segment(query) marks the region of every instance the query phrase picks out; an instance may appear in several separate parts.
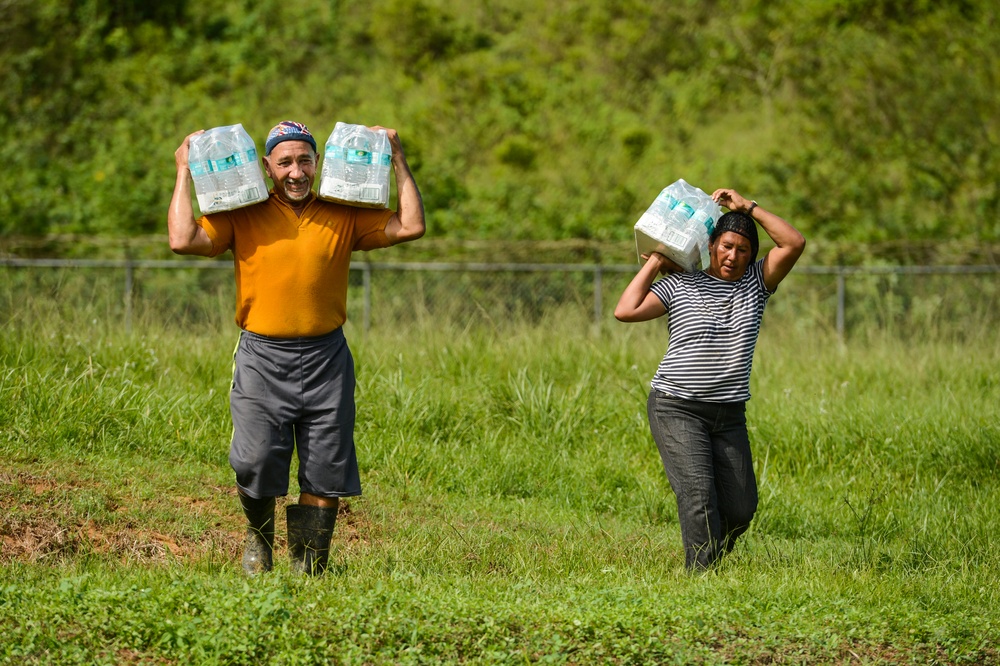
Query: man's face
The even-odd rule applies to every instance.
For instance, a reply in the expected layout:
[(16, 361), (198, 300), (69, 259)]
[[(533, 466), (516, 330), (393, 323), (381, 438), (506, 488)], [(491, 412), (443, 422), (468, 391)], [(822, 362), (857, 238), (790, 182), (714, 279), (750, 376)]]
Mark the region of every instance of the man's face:
[(316, 155), (310, 144), (304, 141), (295, 141), (289, 140), (276, 145), (269, 156), (264, 157), (264, 163), (267, 174), (274, 184), (274, 192), (287, 203), (298, 203), (306, 199), (311, 191), (316, 171)]
[(713, 276), (726, 281), (735, 281), (740, 279), (746, 271), (751, 259), (752, 249), (749, 239), (737, 233), (726, 231), (715, 242), (709, 246), (710, 262), (708, 273)]

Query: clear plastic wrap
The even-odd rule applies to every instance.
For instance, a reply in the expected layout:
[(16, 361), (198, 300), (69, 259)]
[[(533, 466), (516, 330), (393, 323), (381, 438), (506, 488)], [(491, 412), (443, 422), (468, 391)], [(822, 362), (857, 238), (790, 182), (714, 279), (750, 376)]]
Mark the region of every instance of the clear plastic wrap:
[(391, 161), (391, 147), (385, 130), (372, 130), (365, 126), (338, 122), (325, 145), (320, 177), (318, 196), (323, 199), (358, 207), (383, 208), (388, 207), (389, 189), (389, 176)]
[(213, 128), (190, 139), (189, 166), (199, 207), (203, 214), (214, 213), (243, 207), (267, 200), (269, 194), (254, 141), (240, 124)]
[(708, 264), (708, 239), (722, 213), (721, 208), (702, 190), (680, 179), (662, 190), (652, 204), (643, 214), (634, 226), (637, 256), (641, 259), (641, 255), (656, 251), (664, 255), (689, 272), (704, 269)]

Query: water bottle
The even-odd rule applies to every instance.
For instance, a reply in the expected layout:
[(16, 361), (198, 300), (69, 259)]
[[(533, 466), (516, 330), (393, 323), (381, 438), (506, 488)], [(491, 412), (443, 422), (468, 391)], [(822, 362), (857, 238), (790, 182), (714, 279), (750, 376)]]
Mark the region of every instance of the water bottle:
[(361, 196), (363, 201), (384, 206), (388, 204), (389, 175), (391, 164), (391, 147), (387, 133), (383, 130), (377, 130), (375, 134), (375, 140), (372, 147), (371, 164), (367, 185)]
[(248, 133), (243, 130), (242, 125), (237, 125), (239, 130), (236, 134), (237, 156), (237, 170), (240, 182), (238, 199), (241, 204), (254, 202), (263, 200), (267, 198), (267, 188), (259, 161), (255, 145)]
[(687, 227), (687, 222), (693, 214), (694, 210), (687, 202), (690, 196), (689, 187), (685, 181), (681, 179), (669, 185), (666, 189), (669, 195), (670, 206), (666, 213), (667, 219), (669, 225), (678, 229), (682, 229)]
[(697, 236), (697, 244), (698, 250), (701, 260), (701, 267), (704, 268), (708, 266), (709, 260), (709, 252), (708, 247), (709, 239), (714, 229), (715, 222), (710, 211), (706, 205), (695, 212), (690, 221), (693, 229)]
[(357, 126), (347, 138), (344, 145), (345, 179), (350, 192), (360, 198), (361, 190), (366, 183), (368, 178), (369, 165), (371, 164), (371, 147), (366, 128)]
[(675, 226), (680, 229), (686, 229), (690, 227), (689, 220), (691, 220), (695, 213), (695, 203), (688, 198), (686, 196), (684, 199), (680, 199), (673, 207), (669, 213), (671, 222)]
[(215, 182), (215, 177), (210, 162), (206, 159), (204, 155), (196, 154), (192, 147), (189, 159), (189, 167), (195, 191), (199, 196), (199, 205), (203, 207), (200, 200), (203, 193), (207, 194), (213, 192), (217, 189)]
[(342, 149), (334, 143), (335, 130), (325, 145), (320, 173), (320, 184), (318, 193), (320, 197), (336, 199), (343, 198), (344, 164)]
[(233, 137), (229, 132), (216, 132), (208, 147), (208, 156), (215, 178), (216, 189), (221, 192), (228, 192), (235, 191), (240, 186), (240, 175), (238, 169), (238, 159), (237, 154), (238, 150)]
[(636, 226), (642, 229), (650, 236), (656, 238), (662, 237), (666, 232), (669, 221), (669, 211), (676, 204), (676, 200), (665, 188), (659, 194), (650, 206), (643, 214)]
[(191, 138), (189, 145), (189, 153), (188, 164), (201, 213), (215, 212), (219, 209), (221, 198), (219, 193), (222, 188), (218, 181), (218, 175), (215, 170), (215, 137), (212, 129), (202, 134)]
[(362, 163), (370, 160), (368, 143), (361, 132), (365, 127), (338, 122), (324, 146), (323, 163), (320, 174), (319, 196), (328, 199), (345, 203), (358, 201), (360, 190), (367, 177), (367, 166)]
[(240, 187), (245, 187), (251, 185), (254, 180), (253, 168), (256, 161), (256, 151), (252, 143), (244, 133), (235, 133), (234, 140), (236, 170)]
[(699, 236), (707, 242), (714, 230), (715, 221), (712, 216), (711, 212), (703, 208), (696, 211), (691, 220), (691, 226), (695, 229)]
[(670, 211), (680, 202), (669, 190), (665, 188), (656, 199), (652, 207), (654, 214), (661, 220), (663, 224), (668, 224), (670, 217)]

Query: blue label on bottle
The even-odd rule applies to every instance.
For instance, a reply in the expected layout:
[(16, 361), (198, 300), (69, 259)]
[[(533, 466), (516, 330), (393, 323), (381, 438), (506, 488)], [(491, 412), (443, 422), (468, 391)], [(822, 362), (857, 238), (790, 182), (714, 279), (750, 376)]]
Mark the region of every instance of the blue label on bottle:
[(353, 164), (371, 164), (371, 153), (368, 151), (356, 149), (346, 149), (346, 162)]
[(240, 164), (236, 155), (231, 155), (221, 160), (215, 160), (211, 162), (212, 170), (218, 172), (225, 171), (236, 167)]
[(664, 190), (658, 197), (666, 206), (668, 210), (673, 208), (679, 201), (674, 196)]
[(675, 211), (686, 219), (687, 219), (693, 216), (695, 211), (691, 206), (684, 202), (680, 202), (672, 209)]

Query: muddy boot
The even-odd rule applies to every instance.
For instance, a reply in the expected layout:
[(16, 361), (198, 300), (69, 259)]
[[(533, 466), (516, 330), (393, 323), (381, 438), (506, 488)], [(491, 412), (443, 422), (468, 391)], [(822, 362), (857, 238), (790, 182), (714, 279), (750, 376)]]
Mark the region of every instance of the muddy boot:
[(325, 570), (329, 553), (329, 549), (337, 514), (337, 508), (326, 508), (308, 505), (296, 504), (286, 507), (289, 552), (291, 559), (292, 570), (303, 574), (319, 575)]
[(242, 568), (246, 574), (252, 576), (259, 573), (271, 571), (273, 562), (274, 522), (275, 502), (274, 498), (255, 499), (239, 494), (241, 505), (248, 522), (247, 533), (242, 560)]

